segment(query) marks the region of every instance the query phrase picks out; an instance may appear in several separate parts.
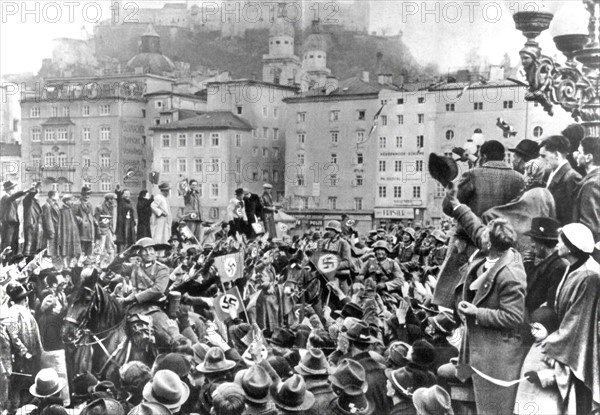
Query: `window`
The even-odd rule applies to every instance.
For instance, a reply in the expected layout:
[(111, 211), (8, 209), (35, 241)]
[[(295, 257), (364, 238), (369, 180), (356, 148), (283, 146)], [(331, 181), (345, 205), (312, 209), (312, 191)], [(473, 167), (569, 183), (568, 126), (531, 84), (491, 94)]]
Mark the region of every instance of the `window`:
[(194, 136), (194, 146), (198, 147), (202, 147), (203, 145), (203, 134), (201, 133), (195, 133)]
[(91, 165), (91, 158), (88, 156), (86, 155), (82, 157), (83, 168), (84, 167), (90, 167)]
[(111, 131), (110, 127), (101, 127), (100, 130), (100, 140), (110, 140), (111, 136)]
[(330, 156), (330, 164), (337, 164), (337, 155), (336, 153), (332, 153)]
[(162, 148), (166, 148), (170, 147), (171, 138), (170, 134), (162, 134), (161, 137)]
[(258, 137), (258, 133), (257, 129), (252, 129), (252, 136), (256, 138)]
[(381, 119), (382, 126), (387, 126), (387, 116), (382, 114)]
[(365, 120), (366, 116), (366, 111), (364, 110), (358, 110), (357, 113), (357, 120)]
[(364, 161), (363, 153), (357, 153), (356, 158), (356, 160), (357, 164), (362, 165)]
[(356, 175), (355, 180), (356, 187), (357, 186), (363, 186), (363, 176), (361, 175)]
[(306, 120), (306, 112), (298, 112), (297, 115), (297, 122), (300, 123), (305, 122)]
[(354, 201), (354, 209), (357, 210), (362, 210), (363, 206), (363, 199), (361, 198), (355, 198)]
[(218, 147), (220, 142), (220, 134), (218, 133), (212, 133), (211, 136), (211, 146), (216, 147)]
[(158, 109), (162, 109), (163, 107), (163, 102), (162, 100), (159, 100), (155, 101), (155, 108)]
[(305, 137), (306, 137), (305, 133), (299, 133), (298, 136), (298, 143), (300, 144), (304, 144), (305, 142)]
[(49, 152), (47, 153), (46, 153), (44, 162), (45, 166), (52, 166), (56, 165), (56, 159), (54, 153)]
[(64, 117), (68, 117), (70, 114), (70, 108), (67, 106), (63, 106), (62, 111), (63, 118)]
[(300, 165), (304, 165), (305, 163), (305, 158), (304, 154), (298, 154), (297, 157), (299, 166)]
[(59, 153), (57, 160), (60, 167), (67, 167), (68, 159), (67, 160), (67, 155), (64, 153)]
[(51, 111), (52, 117), (58, 117), (58, 108), (56, 107), (52, 107)]
[(337, 174), (332, 174), (329, 176), (329, 180), (330, 186), (338, 186), (339, 182), (339, 178)]
[(264, 106), (263, 105), (262, 111), (263, 117), (268, 117), (268, 107)]
[(300, 197), (300, 205), (302, 209), (308, 209), (309, 207), (309, 201), (307, 197)]
[(511, 165), (512, 165), (512, 153), (510, 152), (506, 152), (505, 154), (505, 158), (504, 160), (506, 164)]
[(379, 168), (379, 172), (385, 172), (386, 170), (386, 161), (382, 160), (380, 160), (378, 164)]
[(203, 171), (202, 164), (202, 159), (197, 158), (195, 159), (194, 160), (194, 172), (196, 173), (200, 173)]
[(305, 184), (305, 182), (304, 175), (300, 174), (297, 177), (297, 186), (304, 186)]
[(382, 149), (386, 148), (386, 137), (379, 137), (379, 148)]
[(100, 191), (104, 192), (108, 192), (111, 191), (111, 182), (109, 178), (102, 178), (101, 180)]
[(446, 195), (446, 190), (443, 185), (438, 182), (436, 182), (436, 186), (435, 195), (436, 198), (444, 198)]
[(503, 108), (506, 109), (512, 109), (513, 107), (513, 101), (511, 100), (509, 101), (504, 101), (503, 104)]
[(218, 219), (219, 217), (219, 208), (214, 207), (210, 209), (209, 214), (211, 219)]
[(110, 105), (106, 104), (102, 104), (104, 105), (100, 105), (99, 109), (99, 113), (101, 116), (105, 116), (110, 115), (111, 109)]
[(413, 186), (413, 198), (416, 199), (421, 197), (421, 187), (419, 186)]
[(156, 126), (160, 125), (160, 118), (155, 118), (154, 121), (154, 125)]
[(187, 160), (185, 159), (178, 159), (178, 173), (187, 173)]
[(422, 135), (418, 135), (417, 138), (417, 147), (418, 149), (422, 149), (424, 146), (424, 136)]
[(398, 98), (397, 101), (397, 105), (403, 105), (404, 103), (404, 99), (402, 98)]
[(533, 132), (534, 137), (538, 138), (542, 136), (543, 132), (543, 128), (539, 126), (535, 126), (537, 127), (534, 127)]
[(278, 158), (280, 157), (280, 149), (276, 147), (274, 148), (273, 149), (273, 157), (277, 159)]
[(258, 147), (253, 147), (252, 154), (253, 152), (253, 156), (256, 156), (254, 157), (258, 156)]
[(220, 160), (217, 158), (212, 158), (210, 164), (211, 162), (211, 171), (214, 172), (219, 172), (220, 166)]
[(82, 116), (89, 116), (90, 114), (90, 106), (88, 105), (84, 105), (82, 108)]
[(475, 102), (474, 105), (474, 110), (483, 110), (483, 102)]
[(262, 154), (263, 158), (268, 158), (269, 156), (269, 152), (268, 148), (263, 148), (262, 150)]
[(380, 198), (386, 198), (387, 196), (387, 187), (385, 186), (379, 186), (378, 189), (378, 194)]
[(335, 110), (334, 111), (330, 111), (330, 122), (335, 122), (339, 121), (339, 111)]
[(141, 110), (142, 114), (142, 117), (145, 118), (146, 118), (146, 110), (144, 109)]
[(337, 208), (337, 197), (329, 197), (328, 199), (329, 209), (332, 210), (336, 210)]
[(423, 97), (419, 97), (418, 99), (418, 103), (421, 104), (425, 103), (425, 98)]
[(31, 141), (37, 142), (41, 141), (41, 129), (39, 128), (34, 128), (32, 129), (31, 130)]
[(68, 139), (68, 135), (67, 128), (63, 128), (65, 127), (61, 128), (57, 128), (57, 140), (64, 141), (65, 141)]
[(55, 139), (55, 130), (52, 128), (46, 128), (44, 134), (44, 140), (47, 141), (51, 141)]
[(241, 159), (237, 158), (235, 161), (235, 170), (237, 173), (241, 173)]
[(447, 130), (445, 134), (446, 139), (448, 140), (452, 140), (454, 137), (454, 132), (451, 130)]
[(279, 171), (275, 170), (273, 172), (273, 181), (275, 182), (279, 182), (280, 180), (280, 178)]
[(270, 181), (270, 174), (268, 170), (264, 170), (263, 169), (262, 176), (263, 181), (267, 182)]
[(59, 184), (57, 183), (51, 183), (51, 190), (57, 191), (58, 193), (59, 189)]
[(397, 115), (398, 124), (400, 125), (404, 124), (404, 116), (402, 115)]
[(357, 143), (362, 143), (364, 140), (364, 135), (365, 135), (364, 131), (357, 131)]
[(278, 140), (279, 138), (279, 129), (277, 128), (273, 128), (273, 138), (274, 140)]
[(82, 139), (85, 141), (90, 141), (91, 137), (91, 129), (88, 127), (84, 127), (82, 133)]
[(455, 111), (455, 104), (446, 104), (446, 110), (447, 112), (451, 112)]
[(401, 148), (403, 145), (403, 137), (401, 136), (397, 136), (396, 139), (396, 146), (397, 148)]
[(170, 159), (162, 159), (162, 172), (165, 173), (170, 173)]
[(183, 133), (179, 133), (178, 136), (178, 146), (181, 147), (187, 147), (187, 134)]
[(101, 167), (105, 168), (106, 167), (110, 167), (110, 154), (106, 153), (102, 153), (100, 156), (100, 163)]
[(40, 167), (41, 163), (41, 156), (39, 155), (32, 155), (31, 160), (32, 162), (32, 166), (36, 168)]
[(387, 104), (387, 100), (381, 100), (380, 102), (382, 106), (388, 105)]
[(339, 132), (335, 131), (334, 131), (332, 132), (331, 133), (331, 143), (333, 144), (337, 144), (338, 142), (339, 136)]
[(393, 190), (394, 198), (401, 198), (402, 196), (402, 187), (400, 186), (394, 186)]
[(243, 107), (241, 105), (237, 105), (239, 106), (236, 106), (236, 114), (238, 115), (242, 115), (243, 111)]
[(64, 183), (63, 186), (63, 192), (68, 193), (70, 193), (72, 190), (72, 184), (68, 183)]
[(235, 137), (235, 146), (237, 147), (241, 147), (242, 138), (241, 134), (236, 134)]
[(401, 172), (402, 170), (402, 161), (400, 160), (395, 160), (394, 167), (395, 172)]
[(32, 107), (30, 110), (30, 117), (33, 118), (39, 118), (40, 116), (40, 107)]
[(263, 127), (262, 130), (262, 137), (266, 139), (267, 138), (269, 137), (269, 128), (265, 127)]
[(278, 107), (274, 107), (273, 110), (273, 116), (274, 118), (278, 118)]
[(421, 160), (417, 160), (416, 163), (416, 171), (418, 172), (422, 172), (423, 170), (423, 161)]
[(419, 124), (423, 124), (424, 122), (424, 114), (418, 114), (418, 122)]

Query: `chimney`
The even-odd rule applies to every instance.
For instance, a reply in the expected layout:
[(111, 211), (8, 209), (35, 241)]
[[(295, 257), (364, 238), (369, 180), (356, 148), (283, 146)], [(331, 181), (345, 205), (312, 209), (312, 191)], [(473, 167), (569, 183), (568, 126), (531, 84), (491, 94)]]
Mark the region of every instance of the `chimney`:
[(362, 81), (367, 83), (370, 82), (369, 77), (369, 72), (367, 71), (362, 71), (361, 80)]
[(329, 95), (338, 89), (339, 85), (338, 83), (338, 79), (334, 76), (329, 75), (331, 76), (327, 76), (325, 87), (326, 95)]

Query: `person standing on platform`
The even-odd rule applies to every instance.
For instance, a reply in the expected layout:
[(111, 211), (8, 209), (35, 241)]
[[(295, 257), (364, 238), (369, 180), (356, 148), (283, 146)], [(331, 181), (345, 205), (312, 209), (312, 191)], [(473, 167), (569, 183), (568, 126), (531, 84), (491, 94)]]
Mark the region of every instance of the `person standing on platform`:
[(114, 227), (113, 214), (114, 200), (118, 197), (113, 193), (108, 193), (104, 195), (104, 203), (100, 206), (96, 208), (95, 214), (95, 218), (98, 224), (99, 235), (98, 235), (100, 250), (101, 248), (101, 255), (108, 255), (108, 261), (111, 262), (115, 255), (114, 234)]
[(34, 186), (35, 186), (25, 197), (23, 201), (24, 231), (24, 243), (23, 254), (27, 257), (32, 257), (43, 248), (42, 221), (42, 208), (36, 196), (41, 190), (41, 183), (37, 182)]
[(139, 195), (137, 205), (136, 207), (137, 211), (137, 216), (138, 220), (137, 225), (137, 236), (139, 239), (147, 237), (152, 237), (151, 228), (151, 224), (152, 210), (151, 205), (154, 201), (154, 197), (150, 193), (148, 190), (142, 190)]
[(190, 230), (196, 238), (199, 243), (202, 243), (203, 237), (203, 230), (201, 216), (201, 197), (199, 189), (199, 184), (197, 180), (193, 179), (189, 181), (189, 187), (183, 196), (185, 205), (183, 214), (183, 219)]
[(48, 193), (48, 198), (46, 203), (42, 207), (42, 221), (45, 244), (47, 251), (47, 255), (51, 257), (54, 262), (58, 262), (58, 247), (57, 242), (58, 238), (60, 214), (59, 195), (58, 191), (50, 190)]
[[(19, 230), (20, 222), (18, 212), (19, 199), (25, 195), (28, 191), (16, 191), (18, 184), (10, 181), (5, 181), (3, 187), (5, 194), (0, 201), (0, 227), (1, 243), (0, 250), (3, 250), (9, 246), (14, 254), (18, 253), (19, 247)], [(33, 190), (34, 186), (30, 189)]]
[(82, 188), (79, 202), (74, 205), (73, 209), (73, 213), (78, 224), (80, 238), (82, 250), (85, 255), (91, 255), (93, 251), (93, 247), (95, 239), (95, 233), (97, 224), (94, 215), (94, 208), (89, 200), (93, 190), (86, 186), (83, 186)]
[(261, 198), (263, 209), (263, 220), (265, 228), (265, 232), (269, 233), (270, 237), (275, 238), (277, 237), (276, 227), (275, 223), (274, 214), (279, 211), (274, 207), (273, 203), (272, 194), (272, 185), (268, 183), (263, 184), (264, 192)]
[(227, 209), (227, 219), (230, 226), (228, 236), (236, 237), (236, 232), (241, 235), (245, 235), (245, 230), (248, 222), (246, 214), (244, 201), (243, 199), (244, 191), (241, 187), (235, 190), (235, 197), (230, 200)]
[(117, 196), (117, 207), (116, 234), (117, 251), (120, 253), (136, 242), (136, 235), (135, 212), (131, 199), (131, 193), (128, 189), (121, 190), (118, 184), (114, 192)]
[(169, 198), (171, 188), (168, 183), (163, 183), (159, 185), (160, 194), (154, 196), (154, 200), (151, 204), (152, 211), (151, 224), (152, 238), (156, 244), (167, 244), (171, 236), (172, 216), (168, 198)]

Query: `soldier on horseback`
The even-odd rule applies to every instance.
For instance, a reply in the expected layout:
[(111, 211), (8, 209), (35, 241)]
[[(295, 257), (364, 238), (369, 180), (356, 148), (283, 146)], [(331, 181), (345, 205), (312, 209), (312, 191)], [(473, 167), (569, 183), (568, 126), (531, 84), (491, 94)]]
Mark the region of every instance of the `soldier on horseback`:
[[(128, 308), (128, 320), (140, 316), (150, 316), (158, 344), (163, 347), (169, 347), (173, 339), (180, 334), (176, 321), (169, 319), (163, 308), (163, 303), (169, 282), (170, 268), (156, 260), (156, 251), (170, 248), (164, 244), (157, 244), (150, 238), (143, 238), (116, 258), (109, 268), (114, 271), (118, 271), (121, 275), (129, 277), (129, 281), (132, 287), (132, 292), (122, 300), (124, 305)], [(136, 251), (140, 253), (141, 263), (128, 263), (124, 261)]]
[(383, 240), (378, 240), (372, 247), (374, 251), (375, 257), (366, 262), (362, 268), (359, 274), (367, 278), (372, 278), (377, 284), (376, 288), (378, 292), (388, 291), (387, 292), (399, 291), (404, 283), (404, 279), (399, 264), (395, 261), (389, 258), (388, 255), (391, 254), (391, 250), (387, 242)]
[(340, 279), (340, 286), (345, 294), (347, 293), (351, 284), (353, 267), (351, 259), (351, 248), (349, 242), (342, 237), (342, 227), (340, 221), (329, 221), (325, 227), (326, 233), (326, 239), (323, 240), (319, 247), (321, 252), (327, 252), (335, 254), (339, 257), (339, 263), (337, 267), (335, 278)]

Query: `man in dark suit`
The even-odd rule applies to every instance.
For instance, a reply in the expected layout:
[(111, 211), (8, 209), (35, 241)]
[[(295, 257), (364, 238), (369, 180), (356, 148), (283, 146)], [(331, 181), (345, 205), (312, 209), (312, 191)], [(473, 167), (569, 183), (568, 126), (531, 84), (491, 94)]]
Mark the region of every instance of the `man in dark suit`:
[[(19, 199), (25, 195), (28, 191), (16, 191), (17, 184), (10, 181), (5, 181), (3, 187), (5, 194), (0, 201), (0, 212), (1, 244), (0, 249), (3, 250), (9, 246), (14, 254), (18, 253), (19, 245), (19, 231), (20, 221), (18, 213), (18, 209)], [(35, 185), (31, 189), (33, 190)]]
[(55, 260), (58, 255), (58, 250), (57, 245), (59, 221), (60, 216), (59, 193), (54, 190), (48, 191), (48, 198), (46, 203), (42, 207), (42, 222), (44, 237), (46, 242), (47, 254)]
[(578, 166), (584, 168), (587, 174), (581, 181), (575, 189), (573, 201), (573, 214), (572, 221), (581, 223), (589, 228), (594, 236), (595, 242), (600, 242), (600, 139), (596, 137), (586, 137), (581, 142), (575, 155), (577, 160)]
[(566, 157), (570, 150), (568, 139), (562, 136), (556, 135), (549, 137), (543, 141), (540, 146), (540, 156), (548, 165), (551, 170), (547, 183), (547, 187), (554, 197), (558, 222), (563, 226), (572, 222), (572, 212), (573, 206), (572, 199), (577, 183), (581, 180), (581, 176), (572, 168)]
[[(535, 257), (527, 255), (524, 258), (524, 266), (527, 276), (527, 292), (525, 302), (525, 306), (529, 316), (538, 308), (544, 304), (553, 307), (555, 299), (557, 287), (565, 273), (568, 263), (565, 259), (559, 257), (556, 247), (558, 240), (558, 232), (560, 225), (556, 220), (546, 217), (535, 217), (532, 221), (530, 230), (524, 234), (531, 238)], [(539, 261), (536, 266), (536, 260)]]
[(244, 189), (244, 199), (246, 215), (248, 219), (246, 233), (247, 238), (253, 238), (257, 236), (252, 227), (252, 224), (257, 222), (259, 219), (263, 220), (263, 207), (260, 196), (256, 194), (252, 193), (248, 189)]

